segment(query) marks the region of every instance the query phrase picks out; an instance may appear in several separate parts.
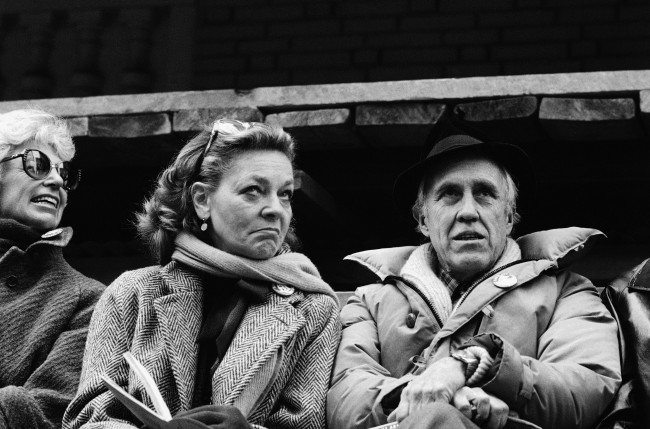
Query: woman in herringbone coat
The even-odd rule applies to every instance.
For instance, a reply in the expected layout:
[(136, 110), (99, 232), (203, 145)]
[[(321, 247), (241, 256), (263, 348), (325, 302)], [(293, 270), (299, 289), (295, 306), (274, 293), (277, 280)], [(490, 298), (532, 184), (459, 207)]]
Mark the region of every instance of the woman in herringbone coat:
[(64, 428), (125, 428), (142, 425), (107, 389), (100, 376), (108, 376), (139, 401), (152, 408), (152, 402), (139, 378), (130, 370), (122, 355), (129, 350), (150, 372), (178, 428), (248, 428), (252, 426), (294, 429), (325, 428), (325, 398), (340, 331), (337, 303), (335, 295), (306, 256), (290, 251), (295, 240), (291, 226), (292, 210), (294, 142), (280, 127), (221, 119), (188, 143), (159, 178), (158, 186), (139, 216), (138, 229), (161, 265), (125, 273), (109, 286), (93, 314), (78, 394), (66, 411)]
[(58, 228), (70, 194), (79, 182), (79, 172), (71, 162), (75, 149), (68, 128), (62, 120), (44, 111), (27, 109), (11, 111), (0, 116), (0, 428), (56, 429), (60, 427), (64, 411), (76, 392), (89, 322), (95, 304), (105, 288), (101, 283), (86, 277), (70, 266), (61, 252), (73, 236), (71, 227)]

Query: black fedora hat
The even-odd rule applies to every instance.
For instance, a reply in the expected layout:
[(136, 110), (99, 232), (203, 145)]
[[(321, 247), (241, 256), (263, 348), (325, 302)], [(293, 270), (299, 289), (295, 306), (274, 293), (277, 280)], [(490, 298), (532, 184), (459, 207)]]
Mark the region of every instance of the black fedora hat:
[(531, 161), (525, 152), (517, 146), (509, 144), (496, 142), (485, 142), (465, 134), (451, 134), (438, 141), (426, 155), (418, 162), (401, 173), (394, 182), (393, 195), (394, 201), (401, 212), (410, 214), (416, 200), (419, 186), (424, 175), (432, 165), (452, 155), (457, 155), (463, 152), (477, 153), (493, 160), (508, 171), (517, 186), (520, 195), (524, 196), (526, 201), (531, 200), (535, 180)]

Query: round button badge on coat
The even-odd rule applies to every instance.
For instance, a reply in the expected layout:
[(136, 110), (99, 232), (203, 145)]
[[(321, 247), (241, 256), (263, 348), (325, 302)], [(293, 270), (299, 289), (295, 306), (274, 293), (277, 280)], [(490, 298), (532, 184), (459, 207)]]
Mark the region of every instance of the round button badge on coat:
[(493, 281), (494, 285), (500, 288), (508, 288), (513, 286), (517, 284), (517, 279), (514, 275), (507, 273), (502, 273), (494, 277)]
[(286, 285), (276, 284), (272, 285), (272, 290), (278, 294), (282, 296), (289, 296), (293, 294), (295, 290), (294, 287)]

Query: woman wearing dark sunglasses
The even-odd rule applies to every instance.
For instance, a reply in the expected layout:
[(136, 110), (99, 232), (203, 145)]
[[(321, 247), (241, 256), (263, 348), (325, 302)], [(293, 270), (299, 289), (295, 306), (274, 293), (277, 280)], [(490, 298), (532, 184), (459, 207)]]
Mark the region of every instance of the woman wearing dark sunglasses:
[(82, 275), (67, 264), (62, 255), (62, 248), (71, 240), (71, 228), (58, 228), (71, 191), (79, 182), (80, 172), (70, 164), (75, 148), (65, 123), (51, 114), (36, 110), (16, 110), (0, 116), (0, 427), (15, 428), (51, 428), (60, 427), (64, 411), (76, 391), (89, 321), (94, 306), (104, 288), (101, 284)]
[(177, 428), (199, 428), (246, 429), (254, 425), (289, 429), (325, 427), (325, 397), (340, 330), (336, 297), (307, 257), (291, 251), (291, 199), (294, 188), (294, 142), (285, 131), (263, 124), (221, 120), (189, 142), (160, 176), (157, 187), (139, 217), (139, 231), (161, 265), (125, 273), (112, 284), (98, 304), (91, 323), (80, 388), (64, 417), (64, 428), (95, 427), (140, 427), (142, 423), (124, 408), (100, 379), (105, 374), (150, 408), (152, 401), (122, 355), (128, 351), (146, 367), (159, 387)]

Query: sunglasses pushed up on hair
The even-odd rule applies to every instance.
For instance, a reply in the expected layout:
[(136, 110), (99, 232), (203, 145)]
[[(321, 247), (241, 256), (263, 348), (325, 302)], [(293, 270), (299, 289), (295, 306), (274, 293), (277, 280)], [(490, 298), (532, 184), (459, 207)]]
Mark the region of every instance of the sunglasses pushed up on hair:
[(27, 175), (36, 180), (43, 180), (49, 175), (52, 169), (56, 170), (58, 174), (63, 180), (63, 187), (66, 191), (70, 191), (76, 189), (81, 179), (81, 170), (68, 161), (61, 162), (57, 164), (53, 164), (47, 155), (39, 150), (35, 149), (26, 149), (19, 154), (4, 158), (0, 160), (1, 163), (18, 158), (22, 158), (22, 163), (23, 169)]

